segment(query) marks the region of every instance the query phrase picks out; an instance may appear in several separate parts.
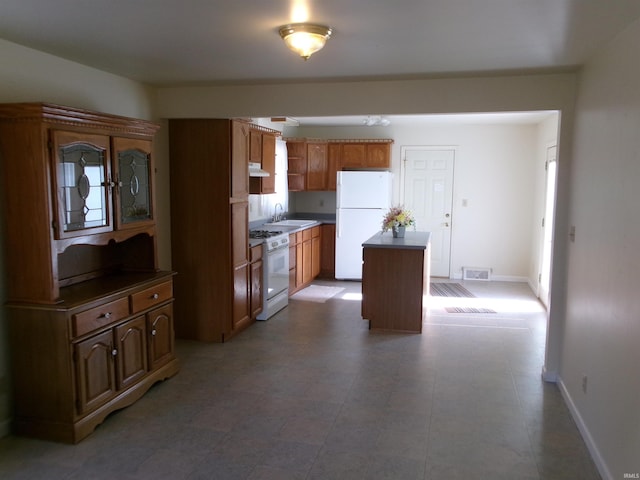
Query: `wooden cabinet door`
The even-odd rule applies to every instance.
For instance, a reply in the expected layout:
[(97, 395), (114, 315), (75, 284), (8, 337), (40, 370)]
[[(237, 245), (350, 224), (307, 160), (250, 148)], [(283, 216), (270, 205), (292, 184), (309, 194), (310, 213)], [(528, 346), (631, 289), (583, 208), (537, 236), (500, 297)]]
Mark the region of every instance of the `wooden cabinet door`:
[(276, 164), (275, 166), (276, 159), (275, 155), (276, 149), (276, 136), (269, 134), (263, 134), (262, 136), (261, 157), (262, 169), (269, 172), (270, 176), (260, 178), (261, 182), (261, 194), (269, 194), (276, 193), (275, 186)]
[[(311, 279), (315, 278), (320, 274), (321, 266), (321, 238), (319, 235), (312, 238), (312, 256)], [(319, 231), (319, 227), (314, 227), (318, 228)]]
[(306, 190), (327, 190), (327, 144), (323, 143), (307, 143), (307, 169)]
[(64, 131), (52, 131), (52, 146), (53, 150), (52, 175), (56, 217), (55, 226), (56, 239), (59, 239), (113, 231), (112, 190), (112, 176), (110, 158), (110, 142), (108, 136)]
[(335, 234), (336, 228), (335, 224), (322, 224), (320, 261), (321, 263), (321, 275), (328, 278), (334, 278), (335, 274)]
[(248, 264), (249, 260), (248, 225), (248, 201), (230, 204), (231, 214), (231, 237), (232, 241), (231, 248), (232, 252), (231, 265), (235, 268)]
[(124, 389), (134, 384), (147, 373), (147, 343), (146, 324), (145, 317), (141, 315), (130, 320), (116, 327), (114, 331), (116, 342), (116, 348), (117, 384), (118, 390)]
[(303, 251), (303, 242), (298, 242), (296, 246), (296, 281), (295, 279), (296, 289), (302, 286), (304, 282), (303, 273), (304, 268)]
[(96, 335), (75, 345), (74, 353), (77, 387), (77, 405), (78, 413), (82, 414), (100, 406), (105, 403), (116, 394), (116, 379), (114, 363), (114, 355), (113, 334), (110, 330), (100, 334)]
[(390, 143), (368, 143), (366, 146), (366, 166), (370, 168), (390, 168)]
[(251, 263), (250, 272), (250, 279), (251, 287), (250, 302), (251, 318), (255, 318), (258, 314), (262, 312), (263, 308), (263, 262), (261, 259)]
[(148, 354), (149, 370), (154, 370), (165, 364), (175, 357), (174, 348), (173, 304), (168, 304), (151, 311), (146, 314), (148, 334)]
[(342, 151), (341, 168), (362, 168), (366, 166), (366, 148), (364, 143), (344, 143), (342, 146)]
[(312, 268), (312, 239), (303, 242), (302, 247), (302, 283), (305, 284), (309, 283), (313, 279)]
[(245, 265), (235, 269), (233, 275), (233, 294), (232, 323), (231, 327), (233, 331), (243, 327), (250, 321), (250, 308), (249, 285), (249, 264), (245, 264)]
[(337, 173), (341, 168), (340, 160), (342, 153), (342, 145), (339, 143), (328, 143), (327, 162), (327, 171), (326, 182), (327, 190), (332, 191), (336, 191)]
[(154, 193), (153, 186), (154, 171), (151, 159), (152, 142), (148, 140), (114, 137), (112, 141), (113, 161), (113, 173), (115, 185), (115, 207), (114, 211), (116, 229), (136, 227), (144, 224), (153, 223), (154, 217), (153, 207), (154, 203), (153, 198)]
[(249, 189), (248, 158), (249, 160), (249, 127), (247, 123), (236, 121), (231, 121), (231, 180), (230, 178), (231, 186), (230, 197), (234, 199), (243, 200), (248, 199)]
[(250, 128), (249, 133), (249, 162), (256, 163), (261, 163), (262, 159), (262, 133), (259, 131)]

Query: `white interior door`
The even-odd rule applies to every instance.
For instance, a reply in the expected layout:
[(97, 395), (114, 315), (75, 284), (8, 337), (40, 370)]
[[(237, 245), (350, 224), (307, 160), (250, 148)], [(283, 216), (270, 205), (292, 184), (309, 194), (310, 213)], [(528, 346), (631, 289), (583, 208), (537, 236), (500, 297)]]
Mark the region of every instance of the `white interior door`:
[(542, 247), (538, 296), (542, 303), (548, 308), (549, 304), (551, 263), (553, 244), (553, 230), (555, 210), (556, 179), (557, 175), (557, 161), (556, 152), (557, 148), (555, 146), (547, 148), (546, 171), (545, 214), (542, 223)]
[(437, 277), (450, 277), (450, 260), (453, 192), (453, 173), (455, 154), (455, 148), (426, 147), (402, 147), (403, 171), (403, 205), (412, 211), (415, 217), (417, 230), (431, 232), (431, 275)]

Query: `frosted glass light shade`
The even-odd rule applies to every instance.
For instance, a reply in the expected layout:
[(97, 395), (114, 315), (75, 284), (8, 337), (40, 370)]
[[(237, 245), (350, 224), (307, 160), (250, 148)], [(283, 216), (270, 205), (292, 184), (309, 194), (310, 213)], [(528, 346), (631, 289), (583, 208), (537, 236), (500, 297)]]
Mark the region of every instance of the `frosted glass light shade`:
[(323, 48), (327, 40), (331, 35), (332, 31), (330, 27), (312, 24), (298, 23), (284, 26), (280, 28), (279, 32), (287, 47), (299, 55), (306, 60), (314, 53)]

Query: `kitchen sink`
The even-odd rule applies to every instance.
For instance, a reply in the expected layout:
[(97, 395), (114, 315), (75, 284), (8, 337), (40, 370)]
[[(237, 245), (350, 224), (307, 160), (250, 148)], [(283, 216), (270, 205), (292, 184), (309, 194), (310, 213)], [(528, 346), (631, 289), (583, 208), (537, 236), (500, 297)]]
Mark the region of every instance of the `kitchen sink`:
[(316, 223), (316, 221), (314, 220), (289, 219), (274, 222), (266, 223), (264, 224), (268, 226), (291, 227), (302, 227)]

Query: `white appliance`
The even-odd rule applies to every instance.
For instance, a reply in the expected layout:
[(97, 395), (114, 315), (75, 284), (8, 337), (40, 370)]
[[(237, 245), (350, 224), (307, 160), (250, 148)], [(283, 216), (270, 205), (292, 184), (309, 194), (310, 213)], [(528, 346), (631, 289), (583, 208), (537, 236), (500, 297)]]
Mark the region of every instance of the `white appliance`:
[(340, 171), (337, 175), (337, 203), (336, 226), (335, 269), (335, 279), (362, 280), (362, 243), (381, 230), (383, 218), (391, 204), (392, 174), (386, 171)]
[(288, 305), (289, 267), (289, 234), (281, 231), (257, 230), (253, 230), (249, 232), (249, 238), (259, 239), (263, 239), (264, 250), (265, 254), (263, 257), (263, 283), (262, 287), (263, 297), (263, 311), (256, 316), (257, 320), (266, 320)]

